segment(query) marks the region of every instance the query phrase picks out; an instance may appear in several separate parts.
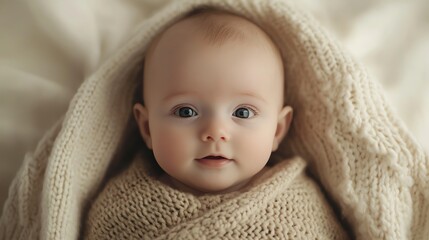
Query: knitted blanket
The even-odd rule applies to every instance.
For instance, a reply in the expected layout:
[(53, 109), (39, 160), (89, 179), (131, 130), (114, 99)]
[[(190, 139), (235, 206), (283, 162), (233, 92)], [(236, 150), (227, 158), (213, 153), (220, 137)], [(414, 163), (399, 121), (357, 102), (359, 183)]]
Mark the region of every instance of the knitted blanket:
[(0, 222), (0, 239), (79, 239), (85, 211), (103, 184), (114, 172), (119, 163), (134, 151), (137, 132), (131, 118), (133, 92), (141, 78), (135, 77), (142, 63), (148, 43), (160, 32), (195, 8), (201, 6), (209, 6), (246, 17), (264, 29), (278, 46), (284, 59), (285, 79), (288, 87), (284, 97), (294, 109), (295, 117), (289, 134), (281, 144), (273, 157), (280, 160), (298, 154), (307, 161), (312, 172), (332, 200), (340, 207), (340, 211), (350, 225), (357, 239), (426, 239), (429, 234), (429, 158), (387, 103), (378, 83), (313, 20), (288, 0), (176, 0), (142, 23), (125, 44), (119, 49), (96, 71), (83, 82), (70, 104), (67, 113), (41, 140), (35, 152), (27, 155), (11, 186)]
[(349, 239), (337, 220), (331, 208), (316, 185), (303, 171), (306, 165), (305, 161), (299, 158), (285, 160), (266, 171), (249, 185), (246, 190), (224, 194), (197, 196), (174, 189), (150, 176), (143, 163), (146, 159), (137, 158), (127, 170), (108, 183), (91, 208), (85, 229), (85, 239)]

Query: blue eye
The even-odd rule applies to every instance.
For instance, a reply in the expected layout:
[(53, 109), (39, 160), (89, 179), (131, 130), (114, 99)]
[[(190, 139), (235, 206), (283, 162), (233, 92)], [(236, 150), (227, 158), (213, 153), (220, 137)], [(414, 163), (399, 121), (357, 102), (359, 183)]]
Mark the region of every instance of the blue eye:
[(198, 115), (192, 108), (188, 107), (181, 107), (174, 111), (174, 115), (175, 115), (182, 118), (189, 118)]
[(233, 116), (235, 116), (239, 118), (245, 118), (243, 119), (249, 118), (254, 116), (254, 114), (253, 110), (249, 110), (251, 109), (241, 107), (234, 111)]

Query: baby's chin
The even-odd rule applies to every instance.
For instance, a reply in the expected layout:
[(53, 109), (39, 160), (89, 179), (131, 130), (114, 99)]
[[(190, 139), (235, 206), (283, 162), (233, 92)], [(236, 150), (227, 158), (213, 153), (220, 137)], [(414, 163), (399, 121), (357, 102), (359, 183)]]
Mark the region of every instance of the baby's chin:
[(250, 180), (251, 179), (246, 179), (246, 180), (238, 182), (226, 183), (208, 184), (201, 184), (203, 183), (195, 184), (183, 184), (185, 185), (194, 191), (194, 193), (205, 194), (223, 194), (241, 190), (242, 189), (247, 186), (247, 185)]
[[(207, 181), (202, 180), (198, 182), (191, 182), (189, 183), (181, 182), (181, 185), (183, 185), (190, 189), (192, 189), (197, 192), (201, 194), (220, 194), (232, 192), (241, 190), (249, 186), (251, 182), (257, 179), (267, 171), (268, 167), (266, 166), (261, 170), (252, 176), (242, 179), (238, 180), (226, 179), (222, 179), (225, 181), (221, 181), (221, 179), (217, 179), (220, 181), (213, 182), (212, 179), (207, 179)], [(179, 182), (178, 180), (175, 181)]]
[(171, 187), (181, 191), (191, 193), (195, 195), (210, 194), (221, 194), (240, 190), (241, 189), (246, 186), (249, 180), (238, 182), (234, 182), (230, 183), (224, 182), (225, 183), (218, 182), (215, 184), (211, 183), (206, 183), (202, 182), (194, 183), (193, 182), (187, 183), (184, 181), (180, 181), (169, 175), (164, 173), (160, 178), (161, 182), (165, 183)]

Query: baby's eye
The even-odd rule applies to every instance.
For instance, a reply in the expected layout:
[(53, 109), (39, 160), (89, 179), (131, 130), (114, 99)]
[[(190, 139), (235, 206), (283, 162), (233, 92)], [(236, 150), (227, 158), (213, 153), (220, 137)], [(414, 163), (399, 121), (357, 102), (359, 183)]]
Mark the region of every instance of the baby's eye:
[(188, 107), (180, 107), (174, 111), (174, 115), (175, 115), (182, 118), (187, 118), (192, 117), (198, 115), (192, 108)]
[(241, 107), (239, 108), (238, 109), (234, 111), (233, 116), (235, 116), (239, 118), (249, 118), (254, 116), (254, 111), (248, 108)]

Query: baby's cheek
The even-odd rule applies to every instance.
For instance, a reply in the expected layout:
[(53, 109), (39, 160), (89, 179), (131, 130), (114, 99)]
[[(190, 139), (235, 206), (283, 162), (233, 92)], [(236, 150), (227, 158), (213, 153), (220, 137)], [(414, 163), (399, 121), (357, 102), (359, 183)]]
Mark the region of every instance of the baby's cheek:
[(263, 168), (268, 160), (271, 154), (272, 141), (272, 137), (267, 132), (260, 131), (262, 132), (254, 132), (254, 134), (243, 139), (243, 141), (240, 145), (240, 150), (246, 157), (247, 161), (247, 165), (250, 170), (258, 171)]
[(153, 136), (153, 149), (155, 157), (157, 161), (160, 165), (175, 167), (179, 167), (178, 165), (182, 164), (183, 161), (186, 160), (190, 146), (189, 145), (189, 133), (185, 134), (183, 130), (176, 128), (168, 127), (164, 127), (159, 129), (155, 136)]

